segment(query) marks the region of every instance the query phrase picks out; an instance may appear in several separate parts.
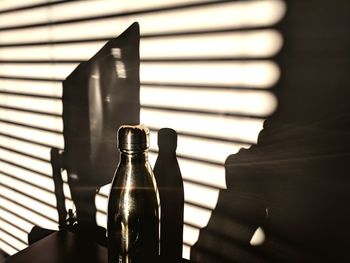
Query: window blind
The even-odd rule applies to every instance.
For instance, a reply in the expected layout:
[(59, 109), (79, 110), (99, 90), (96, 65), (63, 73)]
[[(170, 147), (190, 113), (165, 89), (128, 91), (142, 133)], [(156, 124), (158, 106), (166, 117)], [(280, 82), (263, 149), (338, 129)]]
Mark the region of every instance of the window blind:
[[(58, 220), (50, 160), (50, 147), (64, 148), (62, 114), (62, 80), (81, 62), (90, 58), (110, 39), (120, 34), (134, 21), (139, 22), (141, 31), (140, 54), (140, 78), (141, 122), (151, 129), (150, 159), (153, 166), (157, 155), (157, 130), (169, 126), (178, 132), (178, 144), (177, 155), (184, 182), (185, 197), (183, 257), (189, 258), (191, 246), (197, 241), (200, 231), (207, 223), (216, 204), (220, 189), (226, 189), (224, 163), (228, 155), (236, 153), (242, 148), (248, 148), (255, 143), (264, 121), (277, 108), (277, 101), (271, 90), (277, 84), (281, 73), (275, 58), (283, 44), (283, 38), (276, 25), (283, 17), (286, 7), (282, 0), (232, 1), (176, 0), (105, 1), (56, 1), (26, 0), (26, 1), (0, 1), (0, 208), (0, 248), (9, 254), (13, 254), (27, 246), (27, 234), (34, 225), (56, 229)], [(106, 196), (109, 190), (107, 185), (96, 198), (98, 210), (96, 218), (99, 225), (106, 226)], [(67, 183), (65, 182), (66, 208), (73, 208)]]

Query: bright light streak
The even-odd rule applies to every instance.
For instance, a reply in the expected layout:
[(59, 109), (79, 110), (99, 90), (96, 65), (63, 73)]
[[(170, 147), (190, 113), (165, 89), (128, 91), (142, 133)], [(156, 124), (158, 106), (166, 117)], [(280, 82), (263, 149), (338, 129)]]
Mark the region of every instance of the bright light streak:
[(210, 33), (212, 34), (195, 35), (175, 36), (163, 38), (146, 38), (141, 40), (140, 45), (140, 56), (142, 59), (149, 58), (187, 58), (234, 57), (265, 57), (272, 56), (278, 52), (282, 45), (282, 38), (281, 34), (274, 30), (259, 30), (248, 32)]
[(73, 212), (77, 211), (76, 210), (75, 204), (72, 199), (71, 194), (70, 188), (68, 182), (68, 175), (66, 170), (65, 169), (61, 169), (61, 176), (63, 183), (63, 191), (65, 198), (65, 202), (66, 210), (72, 209)]
[(27, 244), (28, 244), (28, 232), (24, 232), (23, 230), (17, 228), (12, 225), (7, 223), (8, 222), (3, 221), (1, 217), (0, 219), (0, 229), (4, 229), (8, 232), (12, 234), (22, 241), (23, 242)]
[(87, 43), (78, 43), (72, 44), (58, 45), (54, 45), (51, 51), (52, 60), (53, 59), (61, 60), (66, 59), (87, 60), (89, 59), (101, 49), (105, 43), (105, 41), (95, 41), (97, 42)]
[(50, 41), (52, 40), (50, 34), (50, 28), (48, 27), (34, 27), (36, 28), (22, 29), (21, 29), (6, 31), (1, 32), (0, 44), (16, 43), (23, 43), (37, 41)]
[(141, 105), (148, 105), (164, 107), (169, 107), (179, 109), (186, 109), (208, 111), (220, 113), (232, 113), (249, 115), (266, 116), (272, 113), (276, 109), (277, 101), (273, 94), (265, 91), (237, 90), (204, 89), (186, 88), (180, 88), (141, 86), (140, 95)]
[[(181, 158), (177, 158), (183, 179), (187, 179), (196, 182), (212, 186), (217, 188), (226, 189), (225, 172), (224, 166), (219, 166), (185, 159)], [(157, 154), (149, 153), (150, 162), (153, 168), (157, 157)], [(202, 199), (198, 196), (198, 200)], [(185, 195), (186, 197), (186, 192)]]
[(206, 226), (208, 224), (212, 211), (200, 208), (199, 207), (188, 204), (185, 204), (184, 211), (184, 222), (189, 224), (194, 225), (200, 228), (202, 228)]
[(58, 229), (58, 225), (45, 217), (44, 217), (21, 206), (20, 206), (13, 202), (6, 199), (0, 197), (1, 204), (7, 209), (13, 213), (19, 215), (24, 215), (37, 225), (40, 226), (51, 229), (56, 230)]
[[(33, 22), (33, 17), (37, 21), (45, 22), (49, 20), (49, 13), (47, 12), (47, 8), (38, 8), (34, 9), (31, 9), (22, 11), (18, 11), (14, 13), (13, 12), (2, 14), (1, 13), (0, 19), (0, 23), (1, 27), (5, 27), (19, 25), (32, 24)], [(23, 1), (26, 3), (27, 5), (27, 1)]]
[(248, 144), (244, 144), (225, 142), (216, 141), (196, 138), (180, 135), (178, 138), (178, 142), (177, 153), (178, 153), (184, 156), (188, 156), (193, 158), (197, 157), (206, 160), (218, 162), (224, 164), (227, 157), (231, 154), (237, 153), (241, 148), (248, 148), (251, 146)]
[(98, 211), (96, 213), (96, 219), (97, 225), (102, 227), (107, 228), (107, 215)]
[(21, 125), (10, 124), (4, 123), (0, 121), (0, 132), (10, 135), (36, 142), (41, 143), (53, 145), (51, 146), (54, 147), (62, 149), (64, 148), (64, 144), (63, 135), (46, 131), (41, 131), (34, 128), (30, 128), (19, 126)]
[(58, 222), (58, 216), (57, 211), (56, 209), (36, 200), (7, 188), (0, 185), (1, 193), (2, 195), (7, 197), (7, 198), (20, 204), (22, 204), (26, 207), (35, 211), (41, 211), (41, 213), (43, 213), (49, 218), (54, 221)]
[(15, 95), (8, 95), (0, 94), (0, 100), (4, 106), (10, 106), (19, 108), (27, 110), (34, 110), (47, 113), (60, 114), (62, 114), (62, 101), (59, 99), (38, 98), (34, 98), (25, 96)]
[(70, 198), (71, 200), (72, 196), (71, 198), (71, 193), (70, 188), (68, 183), (64, 182), (63, 184), (63, 188), (64, 194), (66, 198)]
[(187, 244), (194, 245), (198, 239), (199, 235), (199, 233), (200, 229), (196, 228), (193, 227), (188, 225), (184, 225), (183, 234), (183, 241)]
[[(267, 57), (272, 56), (278, 52), (282, 45), (282, 35), (273, 29), (248, 32), (220, 33), (216, 33), (201, 35), (190, 35), (161, 38), (147, 38), (141, 39), (140, 46), (140, 55), (141, 59), (154, 58), (203, 58), (220, 57)], [(2, 48), (0, 54), (0, 59), (17, 59), (21, 60), (26, 59), (38, 60), (42, 59), (53, 60), (71, 59), (82, 60), (86, 60), (91, 57), (103, 46), (104, 42), (95, 42), (91, 43), (85, 43), (58, 45)]]
[(166, 32), (185, 32), (199, 30), (228, 29), (272, 25), (279, 21), (285, 12), (285, 6), (283, 2), (279, 1), (251, 1), (249, 2), (237, 2), (225, 3), (200, 7), (195, 7), (178, 10), (173, 10), (157, 13), (153, 13), (106, 19), (101, 21), (85, 22), (73, 25), (69, 25), (70, 31), (67, 25), (57, 26), (53, 29), (54, 39), (71, 38), (76, 38), (75, 32), (79, 32), (80, 36), (88, 37), (95, 36), (107, 36), (114, 35), (116, 29), (112, 29), (109, 25), (117, 24), (121, 28), (125, 28), (133, 22), (138, 21), (141, 26), (141, 34), (146, 34)]
[(4, 10), (8, 9), (17, 8), (25, 6), (30, 5), (41, 3), (42, 3), (42, 0), (31, 0), (21, 1), (5, 0), (1, 0), (0, 3), (0, 10)]
[[(108, 184), (101, 187), (95, 197), (95, 205), (98, 211), (96, 213), (96, 217), (97, 225), (101, 226), (102, 227), (107, 228), (107, 215), (106, 217), (108, 206), (108, 199), (109, 193), (111, 184)], [(99, 212), (99, 211), (103, 211), (104, 213)]]
[(16, 215), (16, 214), (11, 213), (0, 208), (1, 213), (1, 217), (6, 220), (13, 223), (14, 224), (21, 227), (23, 229), (28, 233), (30, 232), (34, 225), (25, 220), (24, 220)]
[(39, 187), (46, 189), (49, 191), (53, 192), (55, 188), (54, 187), (54, 183), (52, 179), (52, 178), (35, 173), (4, 162), (0, 161), (0, 167), (14, 178), (18, 178), (19, 179), (38, 186)]
[[(55, 49), (56, 48), (51, 45), (46, 45), (48, 46), (31, 46), (17, 47), (1, 48), (0, 57), (1, 59), (5, 60), (9, 59), (14, 60), (26, 60), (26, 59), (30, 60), (51, 59), (53, 59), (52, 54), (52, 53)], [(15, 17), (12, 13), (11, 16)]]
[(214, 137), (218, 135), (225, 138), (235, 140), (252, 143), (256, 143), (258, 134), (263, 127), (264, 120), (260, 119), (230, 117), (222, 116), (215, 116), (203, 114), (169, 112), (157, 110), (145, 109), (141, 109), (141, 114), (140, 116), (141, 122), (148, 126), (160, 129), (164, 127), (170, 127), (179, 132), (183, 132)]
[(99, 191), (98, 191), (100, 195), (104, 196), (108, 196), (109, 194), (111, 185), (110, 184), (106, 184), (108, 185), (105, 185), (99, 188)]
[(51, 116), (38, 114), (34, 113), (23, 112), (15, 110), (5, 109), (0, 108), (0, 118), (4, 120), (16, 122), (22, 124), (29, 125), (41, 128), (49, 128), (61, 132), (63, 131), (63, 125), (62, 118), (60, 117)]
[[(120, 0), (117, 1), (109, 0), (102, 1), (98, 0), (90, 0), (88, 1), (75, 1), (66, 3), (63, 5), (56, 5), (52, 6), (20, 11), (17, 11), (15, 17), (12, 13), (6, 14), (2, 14), (0, 18), (1, 24), (3, 26), (12, 26), (30, 23), (39, 23), (45, 22), (48, 20), (55, 21), (93, 16), (101, 16), (112, 13), (127, 12), (149, 8), (154, 8), (172, 5), (175, 4), (188, 4), (192, 2), (199, 2), (202, 0), (151, 0), (153, 1), (145, 0), (138, 0), (136, 5), (130, 5), (130, 1)], [(41, 2), (43, 0), (26, 0), (26, 4)], [(1, 0), (1, 4), (0, 8), (7, 4), (2, 4), (2, 2), (12, 2), (5, 0)], [(8, 3), (7, 7), (13, 7), (14, 4)], [(78, 13), (77, 10), (81, 10)]]
[(190, 260), (190, 255), (191, 247), (187, 245), (184, 244), (183, 247), (182, 252), (182, 256), (185, 260), (186, 259)]
[[(220, 166), (188, 160), (182, 158), (178, 158), (178, 160), (182, 175), (183, 178), (200, 183), (206, 184), (215, 187), (223, 189), (227, 188), (226, 187), (225, 172), (224, 166)], [(199, 199), (202, 197), (198, 197)]]
[(52, 168), (49, 162), (46, 162), (29, 157), (3, 149), (0, 148), (0, 155), (3, 160), (6, 160), (10, 162), (14, 162), (20, 165), (28, 168), (45, 174), (49, 176), (51, 176), (52, 172)]
[(27, 194), (32, 196), (46, 204), (54, 206), (56, 206), (56, 198), (54, 193), (49, 193), (39, 188), (33, 186), (29, 184), (22, 182), (18, 180), (5, 175), (0, 172), (0, 180), (3, 185), (13, 188), (23, 193), (27, 193)]
[[(218, 162), (224, 164), (227, 157), (231, 154), (237, 153), (241, 148), (246, 148), (250, 147), (250, 144), (224, 142), (199, 138), (192, 137), (183, 135), (178, 135), (177, 148), (177, 154), (184, 156), (195, 158), (200, 158), (206, 160)], [(150, 133), (151, 142), (150, 145), (150, 149), (158, 151), (157, 142), (157, 133), (152, 131)]]
[(8, 234), (1, 230), (3, 229), (1, 227), (0, 231), (0, 235), (3, 240), (10, 244), (18, 250), (21, 250), (27, 247), (28, 246), (24, 243), (15, 238)]
[(12, 255), (18, 252), (18, 250), (8, 245), (4, 242), (1, 239), (0, 242), (0, 246), (3, 251), (5, 251), (8, 255)]
[(275, 84), (279, 78), (280, 73), (277, 65), (270, 61), (251, 61), (247, 62), (211, 62), (213, 63), (193, 62), (189, 63), (185, 62), (168, 63), (154, 62), (141, 63), (140, 68), (140, 82), (144, 82), (183, 84), (210, 85), (216, 86), (220, 85), (236, 87), (245, 87), (268, 88)]
[(257, 246), (262, 245), (265, 240), (265, 235), (264, 231), (262, 227), (258, 227), (254, 233), (250, 241), (250, 245), (255, 246)]
[[(51, 7), (52, 17), (53, 20), (58, 20), (70, 18), (84, 17), (108, 14), (114, 12), (129, 12), (146, 9), (153, 8), (165, 7), (174, 5), (187, 4), (192, 3), (201, 2), (201, 0), (151, 0), (153, 1), (145, 0), (138, 0), (136, 5), (130, 5), (130, 0), (123, 0), (115, 1), (111, 0), (107, 1), (91, 0), (87, 3), (79, 1), (71, 2), (64, 5), (60, 5)], [(77, 13), (76, 10), (84, 10), (84, 12)]]
[[(108, 202), (108, 198), (102, 195), (98, 194), (96, 194), (95, 199), (95, 204), (97, 209), (106, 213), (107, 213)], [(111, 184), (107, 185), (110, 186), (110, 185)]]
[[(60, 97), (62, 96), (62, 84), (60, 83), (49, 81), (36, 81), (22, 80), (0, 79), (0, 91), (14, 92), (27, 94), (38, 95), (42, 95)], [(0, 54), (1, 56), (1, 51)]]
[(43, 78), (64, 79), (74, 70), (78, 63), (66, 64), (5, 64), (4, 62), (0, 68), (0, 74), (3, 75), (15, 77), (18, 76), (22, 77)]
[(148, 156), (148, 160), (152, 168), (153, 168), (156, 162), (158, 154), (154, 153), (149, 153)]
[(190, 202), (196, 204), (213, 209), (214, 209), (217, 203), (218, 198), (219, 194), (219, 189), (215, 189), (188, 182), (184, 182), (184, 186), (185, 200)]
[(2, 146), (29, 154), (44, 159), (48, 161), (50, 161), (50, 148), (36, 144), (23, 141), (15, 139), (0, 135), (0, 146)]
[(198, 30), (212, 30), (253, 27), (258, 26), (268, 26), (276, 23), (281, 19), (285, 12), (285, 4), (281, 1), (262, 0), (258, 1), (245, 1), (224, 3), (200, 7), (195, 7), (178, 10), (173, 10), (156, 13), (143, 14), (92, 21), (70, 24), (64, 24), (51, 27), (43, 27), (5, 31), (2, 34), (1, 43), (39, 41), (51, 41), (67, 39), (92, 38), (101, 37), (112, 37), (122, 32), (115, 32), (118, 28), (121, 30), (128, 27), (132, 22), (137, 21), (142, 25), (140, 30), (142, 34), (153, 34), (165, 32), (190, 32)]
[(68, 183), (68, 174), (66, 169), (62, 169), (61, 167), (61, 176), (62, 180), (64, 183)]

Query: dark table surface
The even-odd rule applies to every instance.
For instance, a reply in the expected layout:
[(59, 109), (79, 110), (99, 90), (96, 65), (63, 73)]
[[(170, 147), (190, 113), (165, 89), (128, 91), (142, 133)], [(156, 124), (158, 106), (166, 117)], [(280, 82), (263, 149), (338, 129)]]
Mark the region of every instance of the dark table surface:
[[(108, 261), (106, 248), (84, 237), (68, 231), (58, 231), (40, 240), (21, 251), (6, 259), (1, 263), (107, 263)], [(185, 260), (184, 260), (180, 262), (190, 262)]]
[(3, 263), (74, 263), (82, 262), (91, 263), (107, 263), (107, 249), (85, 238), (71, 232), (65, 231), (60, 231), (54, 233), (31, 245), (25, 249), (6, 259)]

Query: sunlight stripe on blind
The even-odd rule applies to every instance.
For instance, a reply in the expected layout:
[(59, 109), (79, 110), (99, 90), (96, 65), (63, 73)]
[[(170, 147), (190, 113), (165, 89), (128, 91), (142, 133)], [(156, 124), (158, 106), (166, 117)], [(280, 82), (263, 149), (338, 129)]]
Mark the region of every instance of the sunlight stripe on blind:
[(32, 185), (3, 174), (0, 171), (0, 175), (1, 183), (5, 186), (16, 186), (16, 190), (17, 190), (23, 193), (26, 193), (40, 200), (42, 203), (47, 204), (51, 206), (56, 206), (56, 198), (53, 192), (49, 192), (41, 189)]
[(31, 110), (38, 111), (51, 114), (62, 114), (62, 102), (60, 99), (38, 98), (29, 97), (25, 96), (11, 95), (2, 95), (0, 92), (0, 101), (2, 106), (7, 106), (14, 107), (27, 110)]
[[(61, 118), (56, 116), (52, 116), (33, 113), (18, 111), (19, 110), (5, 109), (1, 109), (0, 107), (0, 119), (2, 120), (11, 121), (22, 124), (32, 125), (35, 127), (44, 128), (48, 128), (51, 130), (55, 131), (60, 132), (63, 130), (63, 126)], [(55, 104), (54, 106), (53, 104), (53, 110), (54, 108)]]
[(23, 242), (22, 242), (13, 236), (8, 233), (5, 232), (3, 227), (2, 229), (1, 227), (0, 232), (0, 236), (2, 241), (8, 243), (6, 244), (11, 244), (11, 246), (17, 250), (17, 251), (26, 248), (27, 244), (26, 244)]
[[(48, 27), (42, 26), (37, 28), (21, 29), (16, 29), (9, 31), (4, 31), (0, 40), (0, 44), (9, 43), (18, 41), (22, 42), (37, 41), (54, 41), (66, 39), (92, 38), (101, 37), (110, 37), (115, 35), (121, 33), (123, 29), (128, 27), (132, 22), (137, 21), (142, 25), (141, 30), (141, 34), (172, 33), (181, 31), (186, 32), (192, 32), (189, 30), (210, 30), (253, 27), (260, 26), (268, 26), (274, 24), (281, 19), (285, 11), (284, 4), (280, 1), (254, 1), (242, 2), (237, 2), (219, 3), (216, 5), (207, 5), (160, 12), (152, 12), (143, 14), (123, 16), (118, 16), (115, 18), (108, 18), (99, 20), (74, 23), (60, 24), (54, 27)], [(115, 27), (110, 25), (116, 25)]]
[(50, 149), (51, 148), (40, 145), (33, 143), (27, 142), (17, 139), (11, 138), (6, 136), (0, 135), (0, 148), (1, 146), (13, 149), (18, 151), (22, 151), (24, 153), (32, 155), (41, 159), (43, 159), (47, 161), (50, 161), (49, 157), (50, 153)]
[(141, 86), (140, 92), (141, 104), (162, 107), (167, 107), (179, 109), (186, 109), (206, 111), (210, 111), (223, 114), (232, 113), (249, 115), (264, 116), (271, 114), (275, 109), (277, 105), (276, 99), (270, 92), (236, 90), (220, 90), (219, 88), (207, 89), (202, 89), (186, 87), (180, 87), (172, 88), (157, 86)]
[[(212, 161), (217, 162), (223, 164), (227, 156), (234, 153), (238, 152), (242, 148), (246, 148), (250, 147), (250, 144), (239, 143), (206, 139), (183, 135), (178, 135), (177, 154), (183, 156), (194, 157), (192, 156), (200, 157), (204, 160)], [(157, 142), (157, 133), (151, 130), (150, 134), (150, 138), (151, 144), (150, 149), (154, 151), (158, 151)], [(211, 154), (202, 154), (208, 152)]]
[[(25, 94), (34, 95), (45, 96), (49, 96), (59, 98), (62, 96), (62, 87), (61, 83), (54, 82), (50, 81), (38, 81), (24, 80), (2, 79), (0, 77), (0, 92), (8, 92)], [(1, 63), (0, 66), (1, 68)]]
[(8, 232), (15, 236), (21, 241), (27, 245), (28, 243), (27, 239), (28, 232), (26, 232), (20, 229), (15, 227), (12, 225), (8, 223), (2, 218), (0, 218), (0, 228), (2, 229), (6, 229), (6, 232)]
[[(57, 222), (46, 218), (46, 217), (41, 215), (36, 212), (34, 212), (26, 207), (22, 206), (15, 202), (11, 200), (5, 199), (0, 193), (0, 200), (3, 206), (9, 210), (12, 213), (16, 215), (24, 215), (30, 219), (34, 224), (40, 226), (53, 229), (58, 229)], [(19, 222), (14, 222), (17, 223)]]
[(0, 1), (0, 12), (3, 11), (10, 9), (19, 8), (29, 6), (36, 4), (43, 3), (43, 1), (41, 0), (35, 0), (17, 1), (7, 0), (4, 0)]
[(0, 67), (0, 75), (3, 75), (15, 77), (19, 77), (40, 78), (57, 79), (62, 80), (71, 73), (71, 71), (75, 68), (77, 64), (62, 65), (58, 64), (7, 64), (3, 63)]
[(21, 228), (22, 229), (28, 233), (32, 228), (33, 226), (33, 224), (32, 224), (27, 221), (22, 219), (16, 215), (4, 210), (1, 211), (2, 218), (9, 222), (13, 222), (13, 223), (17, 222)]
[(141, 64), (140, 73), (140, 80), (143, 82), (150, 82), (155, 81), (161, 83), (185, 84), (210, 85), (218, 85), (250, 87), (267, 88), (275, 84), (279, 77), (279, 69), (274, 63), (266, 61), (258, 61), (254, 62), (219, 62), (208, 64), (202, 62), (192, 63), (183, 63), (179, 62), (175, 64), (171, 64), (158, 62), (146, 63)]
[(23, 138), (23, 139), (38, 143), (47, 145), (51, 147), (55, 147), (61, 149), (65, 148), (64, 147), (64, 143), (63, 136), (60, 134), (48, 131), (45, 131), (41, 130), (31, 127), (24, 127), (19, 124), (8, 123), (1, 121), (0, 122), (0, 133), (7, 135), (15, 136), (18, 138)]
[(5, 162), (2, 160), (1, 162), (0, 160), (1, 168), (0, 172), (5, 172), (14, 179), (16, 179), (29, 184), (36, 186), (41, 189), (45, 189), (48, 192), (53, 192), (54, 190), (54, 184), (53, 180), (49, 177), (35, 172), (36, 171), (30, 171), (25, 169), (25, 167), (19, 167), (13, 164)]
[[(248, 62), (193, 62), (189, 63), (179, 62), (174, 63), (150, 62), (141, 64), (140, 73), (140, 78), (141, 82), (155, 82), (160, 83), (210, 85), (267, 88), (275, 84), (279, 77), (280, 72), (277, 65), (269, 61), (250, 61)], [(4, 62), (0, 68), (0, 75), (16, 77), (17, 76), (35, 78), (42, 77), (62, 80), (71, 73), (71, 71), (75, 68), (76, 64), (67, 64), (63, 65), (59, 64), (5, 64)]]
[(51, 176), (52, 170), (50, 163), (35, 159), (34, 158), (23, 155), (0, 148), (0, 153), (1, 159), (7, 161), (11, 161), (15, 160), (15, 163), (17, 163), (28, 168), (39, 172), (44, 175)]
[(186, 132), (203, 135), (219, 135), (222, 137), (243, 142), (255, 143), (257, 139), (257, 135), (262, 128), (263, 120), (259, 119), (256, 119), (240, 117), (215, 116), (204, 114), (184, 113), (172, 112), (149, 109), (141, 109), (141, 119), (147, 126), (159, 128), (166, 127), (171, 127), (179, 132)]
[[(272, 56), (280, 50), (282, 43), (282, 38), (278, 31), (266, 29), (244, 32), (209, 33), (197, 35), (187, 35), (146, 38), (142, 38), (140, 46), (140, 55), (142, 59), (155, 58), (161, 59), (166, 58), (225, 58), (229, 56), (234, 58), (243, 57), (267, 57)], [(60, 60), (64, 59), (77, 60), (84, 60), (88, 59), (101, 48), (104, 42), (98, 41), (90, 43), (61, 44), (53, 46), (49, 45), (14, 47), (2, 48), (0, 52), (0, 59), (4, 60), (9, 59), (19, 60), (28, 59), (36, 60), (45, 59)]]
[[(121, 0), (117, 1), (109, 0), (102, 1), (90, 0), (89, 1), (88, 5), (82, 1), (76, 1), (68, 2), (63, 5), (55, 5), (48, 7), (40, 7), (33, 10), (25, 10), (16, 12), (21, 19), (15, 17), (11, 14), (2, 15), (1, 26), (14, 26), (19, 24), (32, 23), (43, 23), (50, 19), (50, 21), (58, 21), (64, 19), (74, 19), (92, 16), (102, 16), (109, 13), (119, 11), (129, 12), (151, 8), (155, 6), (160, 7), (168, 7), (174, 5), (196, 3), (203, 2), (200, 0), (169, 0), (165, 1), (161, 0), (138, 0), (137, 5), (130, 5), (129, 1)], [(25, 4), (35, 3), (35, 2), (39, 3), (43, 0), (26, 0)], [(2, 3), (8, 1), (1, 0), (0, 11), (6, 8), (6, 4)], [(8, 7), (12, 7), (17, 3), (8, 3)], [(77, 10), (81, 10), (81, 12), (77, 12)]]

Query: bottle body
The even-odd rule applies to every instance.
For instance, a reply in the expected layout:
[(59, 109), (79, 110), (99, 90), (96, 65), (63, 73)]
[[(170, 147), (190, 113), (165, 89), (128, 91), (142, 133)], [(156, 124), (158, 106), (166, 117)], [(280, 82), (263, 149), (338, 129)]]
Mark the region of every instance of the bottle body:
[(119, 164), (112, 182), (109, 198), (108, 205), (107, 234), (109, 263), (128, 263), (155, 262), (159, 254), (159, 200), (156, 183), (150, 166), (147, 159), (147, 151), (132, 153), (122, 152)]

